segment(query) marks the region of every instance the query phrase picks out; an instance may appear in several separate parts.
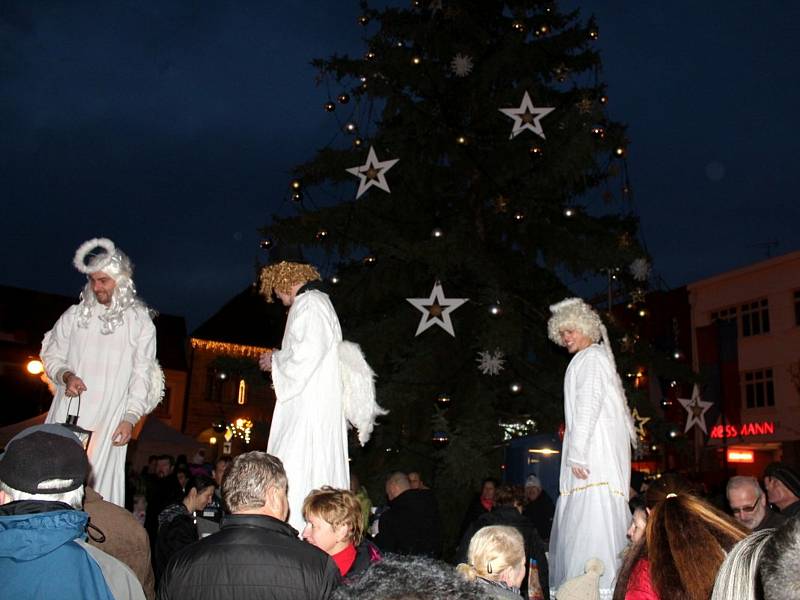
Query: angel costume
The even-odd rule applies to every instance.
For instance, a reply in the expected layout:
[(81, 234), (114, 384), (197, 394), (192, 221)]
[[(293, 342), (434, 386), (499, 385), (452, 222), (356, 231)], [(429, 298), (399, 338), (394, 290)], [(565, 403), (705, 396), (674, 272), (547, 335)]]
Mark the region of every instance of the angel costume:
[[(569, 365), (564, 380), (565, 426), (560, 469), (560, 494), (556, 507), (550, 543), (550, 588), (556, 590), (567, 580), (582, 575), (587, 560), (598, 557), (605, 565), (600, 581), (600, 598), (611, 599), (613, 592), (613, 582), (621, 562), (620, 555), (627, 543), (626, 534), (630, 519), (628, 504), (631, 462), (631, 443), (635, 438), (623, 389), (611, 355), (606, 331), (595, 312), (580, 300), (572, 299), (573, 304), (570, 308), (580, 308), (580, 314), (559, 315), (558, 309), (564, 302), (550, 308), (554, 311), (551, 327), (551, 339), (554, 329), (577, 328), (596, 341), (601, 331), (604, 344), (594, 343), (576, 352)], [(572, 466), (585, 467), (589, 472), (588, 479), (579, 479), (572, 471)], [(576, 307), (574, 301), (580, 302), (582, 306)], [(581, 320), (590, 317), (590, 323)]]
[[(82, 245), (75, 257), (76, 267), (84, 273), (104, 272), (117, 282), (109, 306), (98, 303), (89, 283), (83, 291), (80, 303), (67, 309), (44, 338), (40, 354), (48, 376), (56, 385), (55, 395), (46, 419), (47, 423), (64, 423), (69, 413), (77, 415), (79, 399), (66, 397), (63, 377), (68, 371), (84, 380), (87, 390), (81, 394), (78, 425), (93, 432), (87, 452), (92, 468), (88, 483), (108, 501), (121, 506), (125, 504), (125, 462), (127, 446), (113, 446), (112, 434), (123, 419), (135, 426), (140, 418), (153, 410), (163, 396), (163, 375), (156, 359), (156, 332), (149, 310), (135, 295), (130, 261), (109, 239), (94, 239)], [(88, 251), (99, 246), (107, 251), (93, 257), (89, 266), (84, 263)]]
[(289, 523), (300, 532), (305, 526), (302, 510), (303, 500), (311, 490), (326, 485), (341, 489), (349, 489), (349, 475), (347, 429), (343, 408), (339, 356), (339, 346), (342, 336), (338, 318), (327, 294), (304, 285), (298, 292), (289, 310), (281, 349), (272, 353), (272, 375), (276, 398), (276, 404), (271, 425), (267, 451), (281, 459), (288, 477)]

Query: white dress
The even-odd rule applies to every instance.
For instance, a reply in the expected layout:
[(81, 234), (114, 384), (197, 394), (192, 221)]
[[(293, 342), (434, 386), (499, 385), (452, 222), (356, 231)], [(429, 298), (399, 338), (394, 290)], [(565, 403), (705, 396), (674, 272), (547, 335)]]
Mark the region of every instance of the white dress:
[[(87, 389), (81, 396), (78, 425), (93, 432), (88, 451), (92, 471), (88, 482), (105, 500), (124, 507), (125, 495), (125, 462), (127, 446), (113, 446), (111, 436), (124, 417), (133, 424), (155, 407), (150, 390), (152, 369), (156, 363), (156, 329), (145, 307), (135, 306), (125, 311), (123, 324), (110, 334), (101, 334), (102, 321), (98, 317), (106, 308), (97, 303), (87, 328), (78, 327), (78, 304), (66, 310), (50, 331), (45, 334), (40, 354), (48, 376), (56, 385), (56, 392), (46, 419), (47, 423), (64, 423), (70, 398), (66, 397), (62, 376), (68, 370), (82, 379)], [(70, 414), (77, 414), (78, 398), (72, 398)]]
[(272, 358), (272, 375), (276, 398), (276, 404), (271, 425), (267, 451), (282, 460), (288, 479), (288, 494), (290, 510), (289, 523), (301, 533), (305, 525), (302, 513), (303, 500), (311, 490), (326, 485), (341, 489), (349, 489), (349, 476), (347, 428), (342, 405), (342, 385), (339, 367), (338, 345), (342, 338), (338, 317), (327, 295), (317, 290), (308, 290), (297, 295), (289, 311), (281, 349), (274, 352)]
[[(556, 507), (550, 543), (550, 587), (555, 591), (567, 580), (583, 574), (586, 560), (597, 557), (603, 561), (605, 569), (600, 581), (601, 598), (611, 598), (614, 578), (620, 565), (620, 554), (627, 544), (626, 533), (630, 518), (628, 504), (631, 462), (630, 438), (626, 420), (627, 406), (615, 382), (617, 377), (603, 348), (596, 343), (575, 354), (569, 365), (564, 380), (565, 410), (565, 428), (560, 473), (560, 494)], [(586, 467), (589, 471), (589, 478), (581, 481), (570, 470), (573, 465)]]

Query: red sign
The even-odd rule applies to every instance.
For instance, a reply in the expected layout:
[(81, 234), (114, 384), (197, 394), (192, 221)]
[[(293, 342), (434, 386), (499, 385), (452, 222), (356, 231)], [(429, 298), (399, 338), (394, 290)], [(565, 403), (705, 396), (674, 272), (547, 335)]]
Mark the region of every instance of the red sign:
[[(726, 438), (746, 437), (749, 436), (774, 434), (775, 426), (774, 422), (766, 422), (746, 423), (739, 426), (732, 424), (725, 425), (724, 433)], [(711, 429), (710, 437), (720, 439), (723, 437), (723, 425), (716, 425)]]

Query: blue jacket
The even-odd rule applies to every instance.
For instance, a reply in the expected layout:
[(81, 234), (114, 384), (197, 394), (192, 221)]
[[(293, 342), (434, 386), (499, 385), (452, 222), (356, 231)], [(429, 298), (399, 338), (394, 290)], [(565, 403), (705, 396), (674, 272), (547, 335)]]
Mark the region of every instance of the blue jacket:
[(62, 599), (79, 598), (113, 600), (113, 596), (98, 564), (77, 541), (84, 539), (88, 518), (88, 513), (75, 510), (63, 503), (40, 501), (19, 501), (0, 506), (0, 580), (4, 597), (19, 599)]

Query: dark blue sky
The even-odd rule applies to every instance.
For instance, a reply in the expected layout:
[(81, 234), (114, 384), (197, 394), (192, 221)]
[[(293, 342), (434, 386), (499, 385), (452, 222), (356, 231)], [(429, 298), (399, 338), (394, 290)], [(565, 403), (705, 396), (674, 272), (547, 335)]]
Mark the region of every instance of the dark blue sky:
[[(292, 212), (285, 200), (289, 169), (329, 142), (337, 127), (321, 106), (328, 98), (325, 86), (317, 87), (309, 60), (336, 52), (363, 53), (357, 3), (337, 0), (226, 2), (35, 2), (19, 0), (0, 4), (0, 196), (6, 233), (0, 240), (0, 283), (75, 295), (83, 281), (70, 264), (75, 249), (85, 238), (112, 237), (137, 263), (136, 282), (143, 297), (162, 312), (185, 315), (193, 328), (253, 279), (259, 239), (256, 229), (274, 212)], [(658, 275), (673, 287), (766, 257), (761, 242), (777, 240), (776, 254), (800, 249), (796, 117), (800, 94), (796, 73), (796, 27), (800, 20), (800, 2), (615, 2), (571, 0), (563, 6), (580, 6), (597, 16), (612, 118), (629, 124), (629, 167), (637, 214)]]

